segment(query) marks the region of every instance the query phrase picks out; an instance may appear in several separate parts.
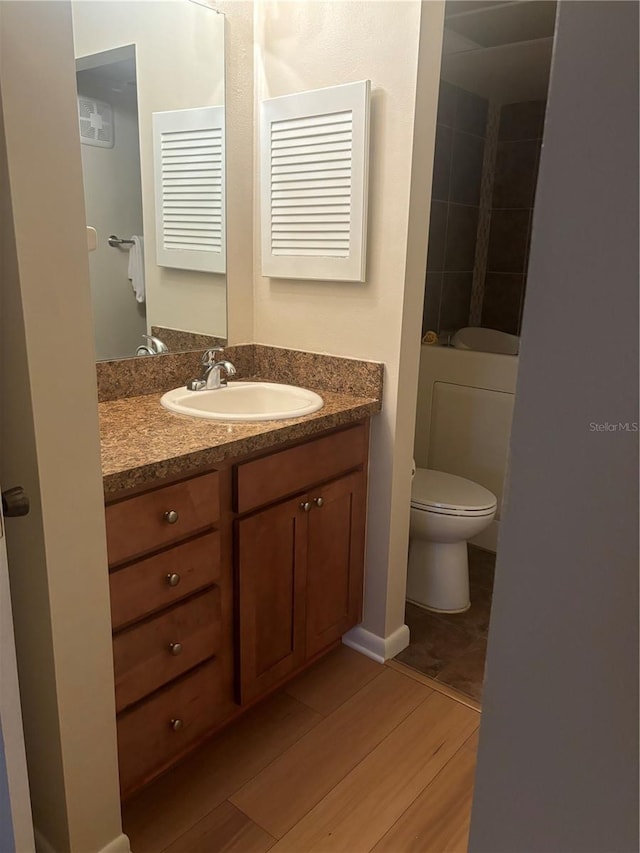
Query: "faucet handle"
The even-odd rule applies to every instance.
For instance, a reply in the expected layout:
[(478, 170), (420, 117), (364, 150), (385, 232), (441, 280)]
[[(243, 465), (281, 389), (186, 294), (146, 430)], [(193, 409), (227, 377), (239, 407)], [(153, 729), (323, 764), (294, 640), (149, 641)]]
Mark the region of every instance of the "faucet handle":
[(209, 349), (205, 351), (202, 357), (202, 364), (206, 366), (212, 366), (217, 360), (217, 354), (224, 352), (224, 348), (220, 346), (216, 346)]
[[(143, 334), (142, 337), (148, 342), (144, 345), (138, 348), (148, 350), (148, 353), (153, 355), (168, 352), (169, 350), (165, 343), (159, 338), (151, 335)], [(141, 354), (138, 351), (137, 354)]]

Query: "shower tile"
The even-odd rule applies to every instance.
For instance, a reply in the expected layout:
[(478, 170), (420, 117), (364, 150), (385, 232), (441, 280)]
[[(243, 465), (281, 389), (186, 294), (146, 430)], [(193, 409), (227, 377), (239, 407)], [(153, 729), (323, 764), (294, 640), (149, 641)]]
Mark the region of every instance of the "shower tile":
[(443, 276), (441, 304), (440, 309), (440, 330), (455, 331), (468, 325), (473, 277), (473, 272), (445, 272)]
[(524, 141), (508, 142), (503, 141), (498, 143), (493, 188), (493, 208), (532, 208), (537, 174), (537, 167), (540, 148), (540, 142), (533, 140)]
[(480, 202), (480, 193), (484, 153), (484, 139), (466, 133), (454, 132), (449, 199), (454, 203), (478, 206)]
[(513, 273), (523, 274), (525, 267), (526, 252), (529, 235), (530, 210), (501, 210), (493, 209), (491, 217), (491, 221), (487, 264), (487, 268), (490, 272)]
[(474, 266), (476, 239), (479, 209), (475, 207), (455, 204), (449, 205), (444, 269), (448, 271), (472, 271)]
[(431, 205), (431, 210), (429, 228), (428, 253), (427, 258), (427, 271), (441, 271), (444, 267), (448, 206), (445, 202), (433, 201)]
[(462, 131), (484, 137), (486, 130), (488, 104), (487, 100), (473, 93), (467, 91), (463, 89), (459, 89), (457, 105), (455, 125), (456, 129)]
[(436, 131), (434, 158), (432, 193), (432, 198), (447, 202), (449, 196), (450, 176), (451, 170), (452, 154), (453, 132), (451, 128), (442, 125), (438, 125)]
[(458, 94), (460, 90), (456, 87), (443, 80), (440, 81), (437, 118), (437, 123), (445, 125), (449, 127), (453, 127), (455, 123)]
[(544, 117), (546, 105), (546, 101), (529, 101), (504, 105), (501, 110), (499, 133), (499, 140), (511, 140), (540, 139), (542, 135)]
[(439, 332), (439, 320), (441, 299), (442, 279), (442, 272), (427, 272), (424, 301), (422, 336), (429, 330)]
[(519, 334), (521, 307), (524, 288), (524, 276), (520, 274), (487, 273), (485, 278), (484, 295), (482, 310), (482, 326), (495, 329), (513, 334)]

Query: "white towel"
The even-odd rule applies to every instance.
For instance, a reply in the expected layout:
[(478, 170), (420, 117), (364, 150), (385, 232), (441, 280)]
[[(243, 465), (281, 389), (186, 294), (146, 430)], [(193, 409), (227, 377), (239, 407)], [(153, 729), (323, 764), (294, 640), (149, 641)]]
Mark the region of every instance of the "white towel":
[(130, 248), (129, 252), (128, 273), (128, 277), (131, 281), (132, 286), (135, 296), (137, 302), (142, 303), (145, 301), (145, 282), (144, 259), (144, 242), (142, 236), (132, 236), (133, 245)]

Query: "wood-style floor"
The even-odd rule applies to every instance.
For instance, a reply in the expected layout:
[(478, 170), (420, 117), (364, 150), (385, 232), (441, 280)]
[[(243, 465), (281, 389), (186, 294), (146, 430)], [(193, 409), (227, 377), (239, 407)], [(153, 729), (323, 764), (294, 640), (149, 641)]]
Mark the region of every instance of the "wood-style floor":
[(380, 665), (343, 646), (330, 654), (280, 692), (261, 703), (193, 755), (142, 792), (125, 806), (123, 820), (134, 853), (216, 853), (223, 850), (238, 853), (335, 851), (339, 853), (435, 853), (466, 851), (480, 715), (470, 702), (400, 664)]

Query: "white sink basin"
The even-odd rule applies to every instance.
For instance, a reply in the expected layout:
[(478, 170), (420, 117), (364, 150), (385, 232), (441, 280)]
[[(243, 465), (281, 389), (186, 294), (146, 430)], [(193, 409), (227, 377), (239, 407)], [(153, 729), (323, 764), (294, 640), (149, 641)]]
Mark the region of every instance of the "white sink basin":
[(266, 382), (231, 382), (227, 386), (213, 390), (192, 391), (182, 387), (166, 392), (161, 399), (162, 406), (174, 412), (200, 418), (230, 421), (247, 421), (274, 420), (300, 417), (317, 411), (323, 407), (323, 399), (314, 392), (300, 387)]

